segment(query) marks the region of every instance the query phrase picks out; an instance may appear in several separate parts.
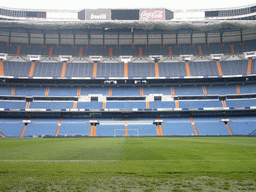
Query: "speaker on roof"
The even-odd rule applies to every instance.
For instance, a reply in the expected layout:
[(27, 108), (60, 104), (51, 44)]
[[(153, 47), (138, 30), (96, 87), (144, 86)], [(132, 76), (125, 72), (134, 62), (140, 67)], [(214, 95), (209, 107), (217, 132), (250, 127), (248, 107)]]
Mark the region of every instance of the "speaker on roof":
[(256, 51), (252, 51), (250, 52), (244, 52), (245, 58), (250, 59), (255, 58), (256, 56)]
[(154, 60), (155, 62), (160, 61), (160, 60), (162, 57), (162, 55), (149, 55), (149, 56), (153, 62)]
[(92, 61), (96, 61), (96, 62), (101, 60), (102, 56), (89, 56), (91, 60)]
[(181, 55), (179, 56), (183, 59), (182, 60), (186, 62), (191, 60), (191, 59), (193, 55)]
[(66, 62), (64, 61), (71, 61), (69, 60), (73, 57), (70, 55), (59, 55), (60, 61)]
[(40, 61), (41, 57), (41, 55), (28, 55), (28, 56), (31, 62), (32, 61)]
[(222, 59), (222, 56), (225, 54), (211, 54), (212, 60), (218, 60), (218, 61)]
[(127, 63), (131, 61), (132, 56), (120, 56), (122, 62)]
[(6, 60), (8, 55), (9, 54), (4, 53), (0, 53), (0, 60)]

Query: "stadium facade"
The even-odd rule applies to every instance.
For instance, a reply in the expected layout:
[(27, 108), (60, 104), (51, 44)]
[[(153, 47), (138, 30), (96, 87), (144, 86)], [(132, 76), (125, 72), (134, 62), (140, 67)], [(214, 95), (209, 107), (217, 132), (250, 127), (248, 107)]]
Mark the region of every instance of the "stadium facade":
[(243, 7), (217, 10), (193, 10), (185, 11), (200, 17), (184, 19), (175, 18), (181, 11), (162, 8), (152, 9), (102, 9), (70, 11), (56, 10), (22, 10), (6, 8), (0, 8), (0, 78), (1, 82), (0, 103), (0, 127), (2, 137), (10, 136), (19, 137), (37, 135), (50, 135), (54, 136), (69, 135), (110, 136), (139, 136), (196, 135), (252, 135), (255, 131), (255, 116), (256, 102), (255, 98), (256, 50), (255, 44), (256, 38), (256, 27), (255, 23), (256, 5), (251, 5)]

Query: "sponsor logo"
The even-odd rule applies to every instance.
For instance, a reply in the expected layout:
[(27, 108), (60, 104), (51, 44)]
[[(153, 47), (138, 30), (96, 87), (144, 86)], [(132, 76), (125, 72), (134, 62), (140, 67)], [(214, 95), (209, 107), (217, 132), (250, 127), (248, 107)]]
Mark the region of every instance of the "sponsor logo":
[(90, 19), (93, 20), (106, 20), (107, 18), (107, 14), (104, 14), (96, 15), (92, 13), (91, 12)]
[(143, 10), (140, 14), (140, 19), (143, 20), (164, 20), (165, 18), (165, 11), (163, 10)]

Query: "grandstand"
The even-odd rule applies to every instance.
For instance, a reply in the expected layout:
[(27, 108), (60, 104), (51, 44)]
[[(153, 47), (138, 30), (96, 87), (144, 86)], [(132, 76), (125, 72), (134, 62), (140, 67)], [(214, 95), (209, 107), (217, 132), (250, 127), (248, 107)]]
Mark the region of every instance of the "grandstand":
[[(77, 18), (72, 20), (65, 20), (49, 18), (47, 11), (22, 11), (0, 8), (0, 110), (0, 132), (9, 137), (60, 136), (162, 136), (247, 135), (255, 134), (256, 86), (256, 53), (255, 6), (249, 6), (236, 12), (205, 10), (205, 18), (201, 18), (194, 22), (176, 21), (174, 12), (166, 9), (152, 10), (87, 10), (77, 11)], [(154, 10), (158, 13), (158, 17), (149, 17)], [(122, 15), (120, 11), (125, 11), (126, 15)], [(143, 17), (148, 14), (148, 18)]]

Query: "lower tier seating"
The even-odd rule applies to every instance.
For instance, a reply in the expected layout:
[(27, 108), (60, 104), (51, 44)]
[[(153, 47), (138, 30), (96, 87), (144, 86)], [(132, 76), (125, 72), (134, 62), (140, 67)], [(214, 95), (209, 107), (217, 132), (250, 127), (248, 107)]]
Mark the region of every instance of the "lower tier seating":
[[(182, 135), (248, 135), (252, 133), (256, 130), (256, 117), (226, 117), (231, 121), (228, 121), (227, 125), (221, 121), (222, 117), (194, 117), (192, 122), (190, 118), (184, 118), (159, 118), (163, 121), (162, 126), (163, 136)], [(93, 118), (71, 118), (73, 119), (65, 118), (31, 118), (31, 123), (28, 123), (26, 127), (22, 118), (0, 118), (0, 132), (1, 132), (10, 137), (28, 137), (44, 135), (59, 136), (91, 136), (91, 129), (90, 121)], [(95, 130), (95, 136), (157, 136), (158, 132), (156, 126), (152, 122), (158, 118), (141, 118), (131, 118), (127, 119), (117, 118), (95, 118), (99, 123)], [(230, 131), (228, 130), (227, 126), (229, 127)]]

